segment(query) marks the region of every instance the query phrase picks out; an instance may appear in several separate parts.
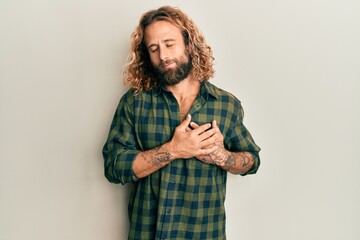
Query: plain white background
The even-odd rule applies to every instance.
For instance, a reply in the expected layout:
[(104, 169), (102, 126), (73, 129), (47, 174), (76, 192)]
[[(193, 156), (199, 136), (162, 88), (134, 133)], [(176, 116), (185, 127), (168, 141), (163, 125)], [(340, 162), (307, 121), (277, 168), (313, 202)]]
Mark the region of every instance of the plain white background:
[(128, 226), (127, 213), (127, 187), (108, 183), (103, 176), (103, 162), (101, 153), (116, 106), (125, 89), (122, 80), (122, 70), (127, 58), (131, 34), (138, 22), (139, 17), (146, 11), (164, 5), (179, 6), (196, 22), (214, 51), (216, 75), (211, 81), (218, 86), (235, 94), (242, 102), (245, 112), (245, 123), (261, 149), (262, 164), (258, 174), (249, 177), (229, 176), (226, 201), (228, 239), (276, 240), (281, 239), (310, 239), (351, 240), (360, 239), (360, 149), (360, 2), (356, 0), (322, 0), (186, 1), (167, 1), (65, 0), (59, 1), (37, 0), (32, 1), (0, 0), (0, 240), (62, 240), (66, 239), (111, 240), (126, 239)]

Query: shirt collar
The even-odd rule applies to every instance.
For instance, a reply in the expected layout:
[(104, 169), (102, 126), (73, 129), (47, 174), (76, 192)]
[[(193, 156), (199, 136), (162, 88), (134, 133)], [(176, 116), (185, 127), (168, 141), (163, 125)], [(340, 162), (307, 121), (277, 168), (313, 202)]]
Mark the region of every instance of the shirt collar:
[[(201, 84), (200, 95), (207, 99), (209, 95), (215, 98), (216, 99), (218, 99), (218, 97), (216, 93), (216, 90), (214, 85), (207, 81), (202, 81)], [(161, 93), (165, 92), (169, 93), (170, 91), (165, 88), (166, 87), (162, 85), (157, 88), (154, 89), (155, 95), (155, 96), (159, 96)]]
[(201, 83), (201, 87), (200, 94), (207, 99), (207, 98), (209, 95), (215, 98), (216, 99), (218, 99), (218, 97), (216, 93), (216, 89), (214, 85), (207, 81), (205, 81)]

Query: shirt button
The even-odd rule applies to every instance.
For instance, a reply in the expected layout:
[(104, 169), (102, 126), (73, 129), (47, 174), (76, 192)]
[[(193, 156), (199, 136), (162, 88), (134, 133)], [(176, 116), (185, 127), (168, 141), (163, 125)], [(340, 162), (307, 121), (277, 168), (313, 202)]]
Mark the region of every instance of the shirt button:
[(171, 213), (171, 209), (169, 207), (166, 211), (167, 214), (170, 214)]

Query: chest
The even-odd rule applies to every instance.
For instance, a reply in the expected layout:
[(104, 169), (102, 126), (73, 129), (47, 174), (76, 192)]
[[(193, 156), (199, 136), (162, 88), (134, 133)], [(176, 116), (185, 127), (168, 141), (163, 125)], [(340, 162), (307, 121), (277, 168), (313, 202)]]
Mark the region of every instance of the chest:
[(182, 121), (190, 111), (196, 99), (196, 96), (192, 96), (194, 97), (190, 97), (183, 100), (182, 101), (180, 100), (176, 101), (178, 102), (179, 112), (179, 119)]
[(138, 149), (147, 150), (157, 147), (171, 140), (175, 129), (182, 121), (188, 112), (192, 117), (192, 121), (200, 125), (207, 123), (211, 123), (214, 118), (219, 124), (220, 129), (226, 131), (223, 127), (221, 123), (224, 122), (227, 117), (222, 108), (216, 101), (207, 101), (200, 97), (196, 97), (195, 99), (187, 101), (179, 102), (174, 98), (163, 98), (159, 97), (152, 101), (147, 101), (146, 105), (139, 103), (134, 110), (135, 112), (133, 121), (135, 141), (138, 145)]

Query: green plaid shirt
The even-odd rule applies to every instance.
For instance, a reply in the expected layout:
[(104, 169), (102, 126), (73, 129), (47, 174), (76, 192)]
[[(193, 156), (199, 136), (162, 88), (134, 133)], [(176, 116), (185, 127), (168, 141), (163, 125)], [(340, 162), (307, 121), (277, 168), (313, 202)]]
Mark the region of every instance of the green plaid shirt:
[[(161, 169), (142, 179), (138, 179), (133, 173), (132, 164), (135, 157), (139, 152), (157, 147), (171, 140), (174, 130), (180, 123), (180, 116), (178, 103), (172, 93), (163, 88), (134, 94), (134, 90), (129, 90), (121, 99), (113, 120), (108, 138), (103, 150), (105, 173), (106, 178), (111, 182), (124, 184), (132, 182), (128, 209), (130, 224), (128, 239), (150, 240), (155, 239), (214, 239), (218, 240), (225, 239), (225, 210), (224, 205), (226, 189), (227, 172), (216, 166), (203, 163), (195, 158), (187, 159), (176, 159)], [(207, 81), (201, 84), (201, 90), (191, 108), (190, 113), (193, 121), (200, 125), (208, 123), (215, 119), (224, 137), (224, 145), (226, 149), (236, 152), (241, 151), (250, 151), (254, 157), (255, 163), (253, 167), (247, 174), (256, 173), (260, 163), (258, 154), (260, 150), (243, 124), (243, 110), (239, 100), (227, 92), (216, 87)]]

